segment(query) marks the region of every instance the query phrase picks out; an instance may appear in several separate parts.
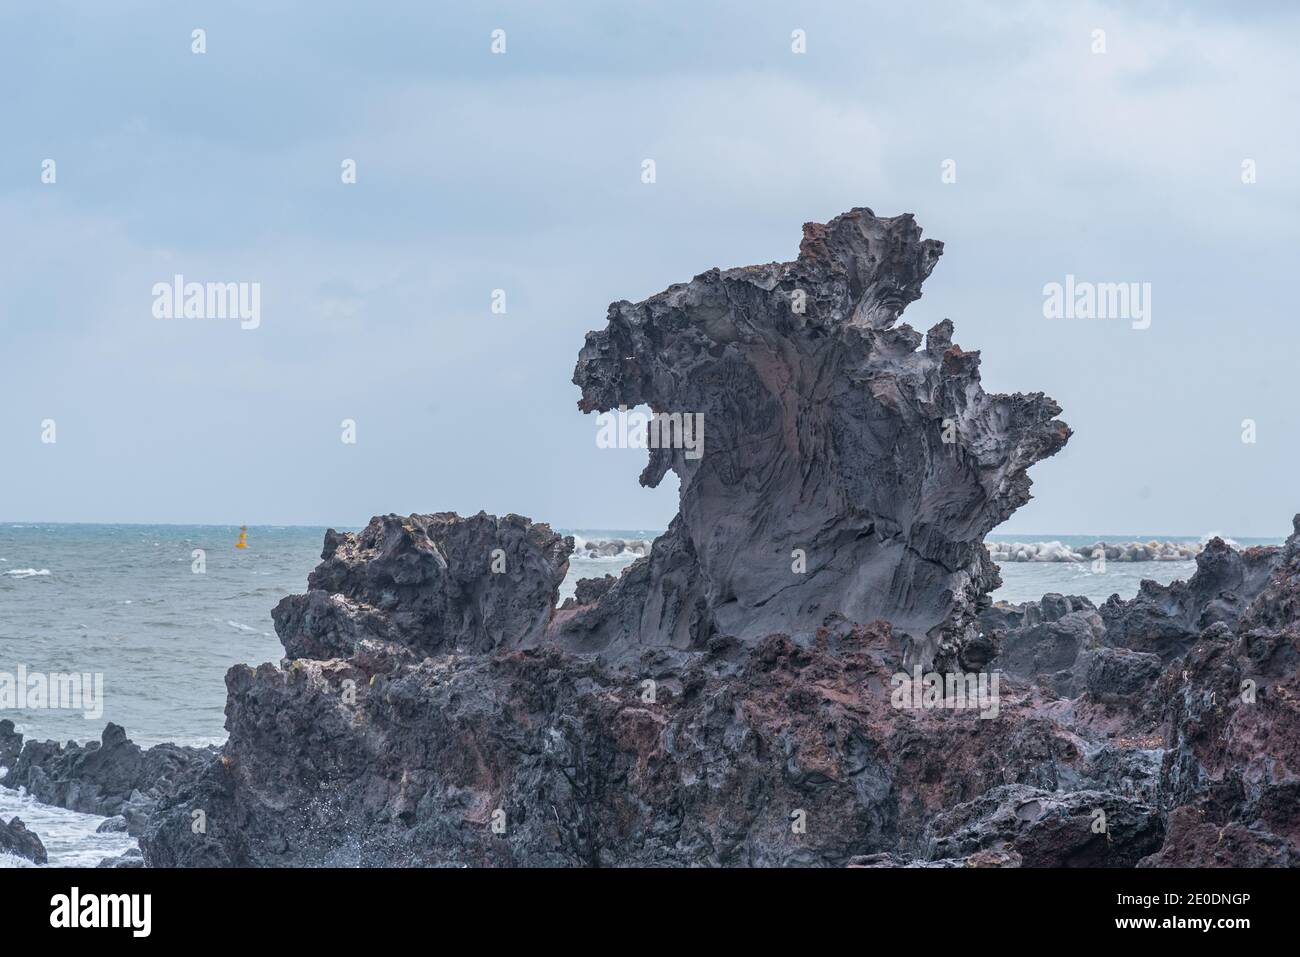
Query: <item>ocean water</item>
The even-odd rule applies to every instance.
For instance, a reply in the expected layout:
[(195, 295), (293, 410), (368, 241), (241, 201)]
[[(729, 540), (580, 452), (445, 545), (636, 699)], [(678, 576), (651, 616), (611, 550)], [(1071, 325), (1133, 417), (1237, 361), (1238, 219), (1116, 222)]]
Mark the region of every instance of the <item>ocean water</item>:
[[(235, 663), (279, 662), (282, 652), (271, 621), (271, 609), (283, 596), (304, 591), (308, 574), (318, 561), (325, 528), (260, 526), (248, 528), (248, 548), (237, 550), (238, 526), (0, 524), (0, 672), (15, 674), (21, 665), (31, 673), (73, 672), (103, 675), (102, 707), (80, 710), (0, 709), (29, 739), (97, 740), (107, 720), (123, 725), (132, 739), (145, 747), (165, 740), (190, 745), (224, 741), (225, 672)], [(1099, 603), (1112, 594), (1131, 598), (1143, 577), (1164, 583), (1191, 575), (1194, 562), (1108, 563), (1104, 574), (1093, 574), (1090, 563), (1002, 563), (1003, 586), (993, 597), (1010, 601), (1033, 600), (1050, 591), (1084, 595)], [(102, 818), (39, 806), (26, 796), (0, 788), (0, 817), (20, 816), (46, 843), (53, 864), (89, 865), (135, 845), (122, 834), (95, 835)], [(573, 557), (560, 599), (571, 596), (577, 579), (617, 573), (638, 556), (627, 551), (607, 558)], [(642, 541), (655, 537), (653, 530), (565, 530), (579, 542), (614, 539)], [(1161, 536), (1034, 536), (1032, 540), (1058, 540), (1070, 545), (1137, 539), (1188, 540)], [(202, 551), (203, 571), (196, 573), (196, 550)], [(0, 855), (0, 867), (18, 863)]]
[[(235, 549), (239, 527), (60, 525), (0, 525), (0, 671), (14, 673), (19, 663), (36, 672), (103, 673), (104, 713), (94, 719), (66, 711), (24, 710), (6, 714), (26, 734), (58, 740), (96, 738), (107, 720), (119, 723), (142, 746), (169, 740), (184, 744), (203, 744), (224, 741), (224, 673), (236, 662), (278, 661), (282, 653), (269, 612), (284, 595), (304, 590), (308, 571), (318, 562), (324, 529), (250, 528), (248, 549)], [(206, 571), (194, 573), (194, 550), (204, 552)]]

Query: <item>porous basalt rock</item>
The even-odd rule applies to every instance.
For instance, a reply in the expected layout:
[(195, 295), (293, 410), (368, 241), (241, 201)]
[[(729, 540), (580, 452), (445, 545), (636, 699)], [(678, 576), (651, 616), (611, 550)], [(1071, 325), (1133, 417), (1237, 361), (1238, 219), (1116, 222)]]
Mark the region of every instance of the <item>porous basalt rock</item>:
[(146, 867), (142, 852), (137, 848), (131, 848), (119, 856), (102, 859), (95, 867), (106, 869), (137, 869)]
[(1166, 586), (1147, 580), (1142, 582), (1137, 596), (1129, 601), (1112, 596), (1100, 609), (1109, 645), (1158, 654), (1166, 662), (1185, 653), (1201, 632), (1218, 621), (1233, 628), (1242, 614), (1265, 587), (1280, 556), (1280, 549), (1273, 547), (1259, 547), (1236, 551), (1216, 536), (1196, 557), (1196, 572), (1186, 581), (1176, 581)]
[(1025, 681), (1042, 685), (1063, 696), (1075, 696), (1082, 688), (1083, 673), (1079, 661), (1081, 653), (1100, 642), (1106, 628), (1092, 603), (1084, 597), (1048, 594), (1038, 601), (1012, 605), (999, 603), (982, 611), (978, 619), (979, 630), (991, 641), (994, 652), (990, 657), (994, 668)]
[(584, 412), (648, 405), (655, 413), (703, 415), (703, 449), (653, 447), (640, 482), (656, 487), (670, 469), (680, 478), (680, 513), (652, 549), (600, 602), (565, 622), (559, 637), (576, 648), (632, 657), (643, 647), (701, 648), (716, 633), (751, 642), (774, 632), (809, 635), (832, 614), (862, 622), (885, 618), (910, 639), (910, 661), (955, 664), (985, 595), (1001, 582), (983, 544), (984, 535), (1030, 498), (1027, 468), (1062, 448), (1070, 434), (1054, 402), (1040, 393), (990, 396), (979, 386), (979, 354), (953, 345), (953, 324), (944, 319), (924, 336), (899, 320), (942, 254), (943, 243), (924, 239), (912, 216), (882, 217), (860, 207), (823, 224), (806, 224), (798, 258), (792, 262), (706, 272), (640, 302), (611, 304), (606, 329), (588, 334), (574, 374)]
[(1158, 655), (1108, 647), (1099, 647), (1086, 652), (1083, 665), (1085, 690), (1092, 699), (1104, 703), (1131, 703), (1154, 686), (1162, 671), (1162, 663)]
[(121, 726), (109, 722), (97, 742), (60, 744), (52, 741), (27, 741), (0, 785), (14, 789), (25, 788), (37, 801), (79, 812), (107, 816), (123, 815), (133, 836), (140, 834), (160, 794), (170, 793), (214, 759), (218, 749), (185, 747), (164, 743), (144, 750), (130, 740)]
[(1165, 746), (1159, 792), (1171, 826), (1164, 846), (1145, 863), (1149, 865), (1288, 866), (1300, 861), (1300, 672), (1300, 514), (1285, 545), (1256, 558), (1270, 566), (1270, 575), (1230, 626), (1221, 618), (1222, 595), (1203, 592), (1210, 605), (1196, 620), (1211, 620), (1182, 658), (1170, 664), (1151, 691), (1165, 723)]
[(307, 594), (285, 597), (272, 612), (276, 630), (289, 657), (322, 658), (350, 655), (362, 640), (371, 639), (402, 645), (424, 654), (456, 651), (482, 653), (501, 647), (530, 647), (539, 644), (545, 635), (567, 567), (574, 539), (557, 535), (547, 526), (513, 514), (498, 518), (482, 512), (466, 519), (452, 513), (375, 517), (360, 533), (338, 533), (331, 529), (326, 535), (321, 564), (310, 574)]
[(573, 597), (564, 601), (560, 608), (567, 610), (593, 604), (606, 594), (618, 580), (614, 576), (608, 574), (599, 579), (591, 578), (577, 580), (575, 587), (575, 593)]
[(930, 857), (942, 858), (964, 857), (979, 852), (1014, 852), (1024, 867), (1130, 867), (1160, 847), (1165, 830), (1155, 808), (1119, 794), (1093, 790), (1053, 792), (1021, 785), (1003, 785), (991, 789), (976, 799), (939, 814), (928, 827)]
[(39, 836), (29, 830), (17, 816), (7, 824), (0, 818), (0, 852), (10, 853), (39, 865), (48, 864), (48, 853)]
[[(805, 644), (781, 635), (748, 642), (716, 636), (692, 656), (648, 660), (640, 675), (556, 647), (428, 656), (393, 642), (364, 638), (349, 657), (234, 668), (227, 677), (229, 740), (218, 759), (166, 796), (140, 843), (152, 865), (349, 865), (594, 866), (598, 865), (1115, 866), (1182, 864), (1283, 864), (1299, 859), (1295, 816), (1300, 729), (1296, 714), (1295, 621), (1273, 612), (1290, 606), (1299, 580), (1300, 539), (1293, 538), (1235, 632), (1220, 620), (1205, 630), (1185, 657), (1163, 664), (1158, 654), (1098, 644), (1078, 655), (1084, 679), (1076, 698), (1062, 697), (1030, 680), (1003, 687), (998, 715), (899, 707), (890, 689), (905, 659), (889, 624), (835, 622)], [(1049, 595), (1040, 602), (1000, 608), (984, 620), (1013, 630), (1040, 628), (1092, 610), (1084, 600)], [(1254, 704), (1239, 699), (1247, 675), (1259, 685)], [(196, 835), (190, 825), (199, 808), (207, 814), (208, 832)]]
[[(926, 823), (943, 808), (1011, 782), (1052, 790), (1063, 767), (1088, 772), (1074, 735), (1039, 712), (1031, 698), (1003, 699), (1000, 720), (986, 721), (973, 712), (897, 708), (890, 699), (890, 676), (901, 666), (890, 628), (881, 623), (822, 634), (809, 648), (777, 635), (750, 646), (721, 638), (652, 688), (595, 660), (549, 649), (426, 658), (416, 662), (373, 648), (350, 659), (303, 663), (295, 669), (237, 667), (228, 675), (230, 741), (204, 779), (158, 815), (141, 845), (153, 865), (744, 865), (843, 865), (868, 852), (922, 853)], [(208, 834), (194, 835), (189, 822), (197, 807), (207, 812)], [(338, 690), (347, 677), (359, 691), (352, 704)]]

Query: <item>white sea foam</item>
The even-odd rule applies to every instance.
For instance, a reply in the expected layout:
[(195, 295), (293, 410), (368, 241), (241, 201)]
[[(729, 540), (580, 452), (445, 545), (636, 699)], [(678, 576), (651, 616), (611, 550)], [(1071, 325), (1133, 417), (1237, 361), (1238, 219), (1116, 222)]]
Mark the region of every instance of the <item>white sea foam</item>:
[(587, 539), (579, 535), (574, 535), (574, 546), (573, 557), (587, 561), (609, 561), (626, 562), (649, 554), (653, 541), (645, 539)]
[[(107, 819), (97, 815), (84, 814), (39, 803), (24, 791), (0, 788), (0, 816), (7, 821), (18, 816), (28, 828), (40, 838), (48, 853), (50, 867), (94, 867), (104, 858), (118, 856), (139, 845), (135, 839), (123, 832), (99, 834), (96, 829)], [(36, 866), (31, 862), (11, 854), (0, 854), (0, 868), (23, 868)]]
[(1220, 538), (1228, 545), (1233, 548), (1238, 549), (1243, 548), (1238, 542), (1229, 537), (1218, 532), (1210, 532), (1201, 536), (1200, 541), (1202, 545), (1208, 544), (1211, 539), (1216, 537)]
[(4, 575), (15, 578), (25, 578), (41, 576), (47, 576), (51, 575), (50, 569), (43, 569), (27, 568), (25, 569), (17, 569), (6, 571)]
[(1179, 562), (1193, 560), (1203, 547), (1203, 543), (1152, 540), (1148, 541), (1113, 542), (1099, 541), (1087, 545), (1071, 546), (1058, 541), (1022, 542), (990, 541), (986, 542), (991, 558), (996, 562), (1081, 563), (1095, 560), (1101, 555), (1112, 562)]

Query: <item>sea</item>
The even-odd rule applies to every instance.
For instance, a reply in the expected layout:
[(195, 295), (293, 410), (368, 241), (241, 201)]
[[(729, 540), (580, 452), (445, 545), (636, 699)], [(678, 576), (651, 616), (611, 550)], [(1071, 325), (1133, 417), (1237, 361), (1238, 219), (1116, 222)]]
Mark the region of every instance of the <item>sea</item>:
[[(76, 710), (0, 709), (28, 739), (84, 742), (99, 737), (106, 721), (123, 725), (131, 739), (144, 747), (166, 741), (195, 746), (224, 741), (225, 672), (235, 663), (279, 662), (283, 652), (272, 626), (271, 610), (282, 597), (305, 590), (307, 575), (320, 559), (324, 527), (256, 526), (246, 528), (246, 548), (237, 548), (240, 526), (28, 524), (0, 523), (0, 673), (77, 673), (102, 676), (102, 697)], [(1094, 572), (1091, 563), (1001, 563), (1003, 584), (993, 598), (1014, 602), (1034, 600), (1049, 592), (1083, 595), (1100, 604), (1112, 594), (1132, 598), (1143, 578), (1165, 583), (1191, 575), (1194, 561), (1107, 563), (1103, 572)], [(96, 834), (101, 818), (40, 805), (25, 794), (0, 787), (0, 815), (7, 821), (17, 815), (44, 840), (53, 866), (91, 866), (136, 845), (126, 834)], [(617, 573), (637, 558), (636, 544), (652, 540), (656, 529), (572, 529), (578, 548), (559, 597), (570, 597), (578, 579)], [(989, 540), (1054, 541), (1082, 547), (1100, 540), (1197, 542), (1197, 537), (1160, 535), (993, 536)], [(606, 557), (585, 557), (587, 542), (623, 540), (630, 546)], [(1282, 539), (1239, 539), (1238, 545), (1279, 544)], [(30, 865), (0, 852), (0, 867)]]

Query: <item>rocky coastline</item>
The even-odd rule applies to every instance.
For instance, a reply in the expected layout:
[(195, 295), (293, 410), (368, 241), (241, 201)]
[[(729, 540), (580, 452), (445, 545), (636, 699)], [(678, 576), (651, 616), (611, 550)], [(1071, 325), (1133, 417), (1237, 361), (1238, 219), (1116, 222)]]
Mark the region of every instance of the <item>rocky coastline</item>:
[[(655, 412), (703, 412), (708, 438), (704, 456), (651, 448), (641, 484), (656, 486), (671, 469), (680, 478), (680, 511), (665, 533), (618, 576), (587, 579), (557, 608), (575, 540), (519, 515), (381, 514), (358, 533), (329, 532), (305, 593), (284, 598), (272, 616), (286, 656), (277, 664), (236, 665), (226, 674), (228, 740), (220, 749), (138, 748), (113, 724), (96, 744), (25, 742), (0, 722), (1, 782), (49, 803), (107, 816), (138, 837), (147, 866), (724, 866), (1001, 867), (1296, 866), (1300, 857), (1300, 515), (1285, 546), (1235, 549), (1219, 538), (1177, 560), (1196, 560), (1190, 579), (1102, 603), (1057, 594), (1017, 606), (992, 602), (1000, 561), (1093, 559), (1017, 558), (1025, 548), (985, 546), (986, 535), (1030, 498), (1029, 467), (1063, 448), (1071, 433), (1045, 394), (987, 395), (979, 383), (979, 353), (956, 346), (948, 319), (922, 334), (898, 320), (943, 252), (907, 215), (883, 218), (862, 207), (806, 228), (794, 262), (706, 272), (640, 302), (611, 304), (605, 328), (587, 335), (574, 376), (586, 413), (647, 404)], [(1110, 561), (1164, 560), (1162, 547), (1101, 544)], [(966, 677), (981, 690), (977, 709), (956, 691)]]

